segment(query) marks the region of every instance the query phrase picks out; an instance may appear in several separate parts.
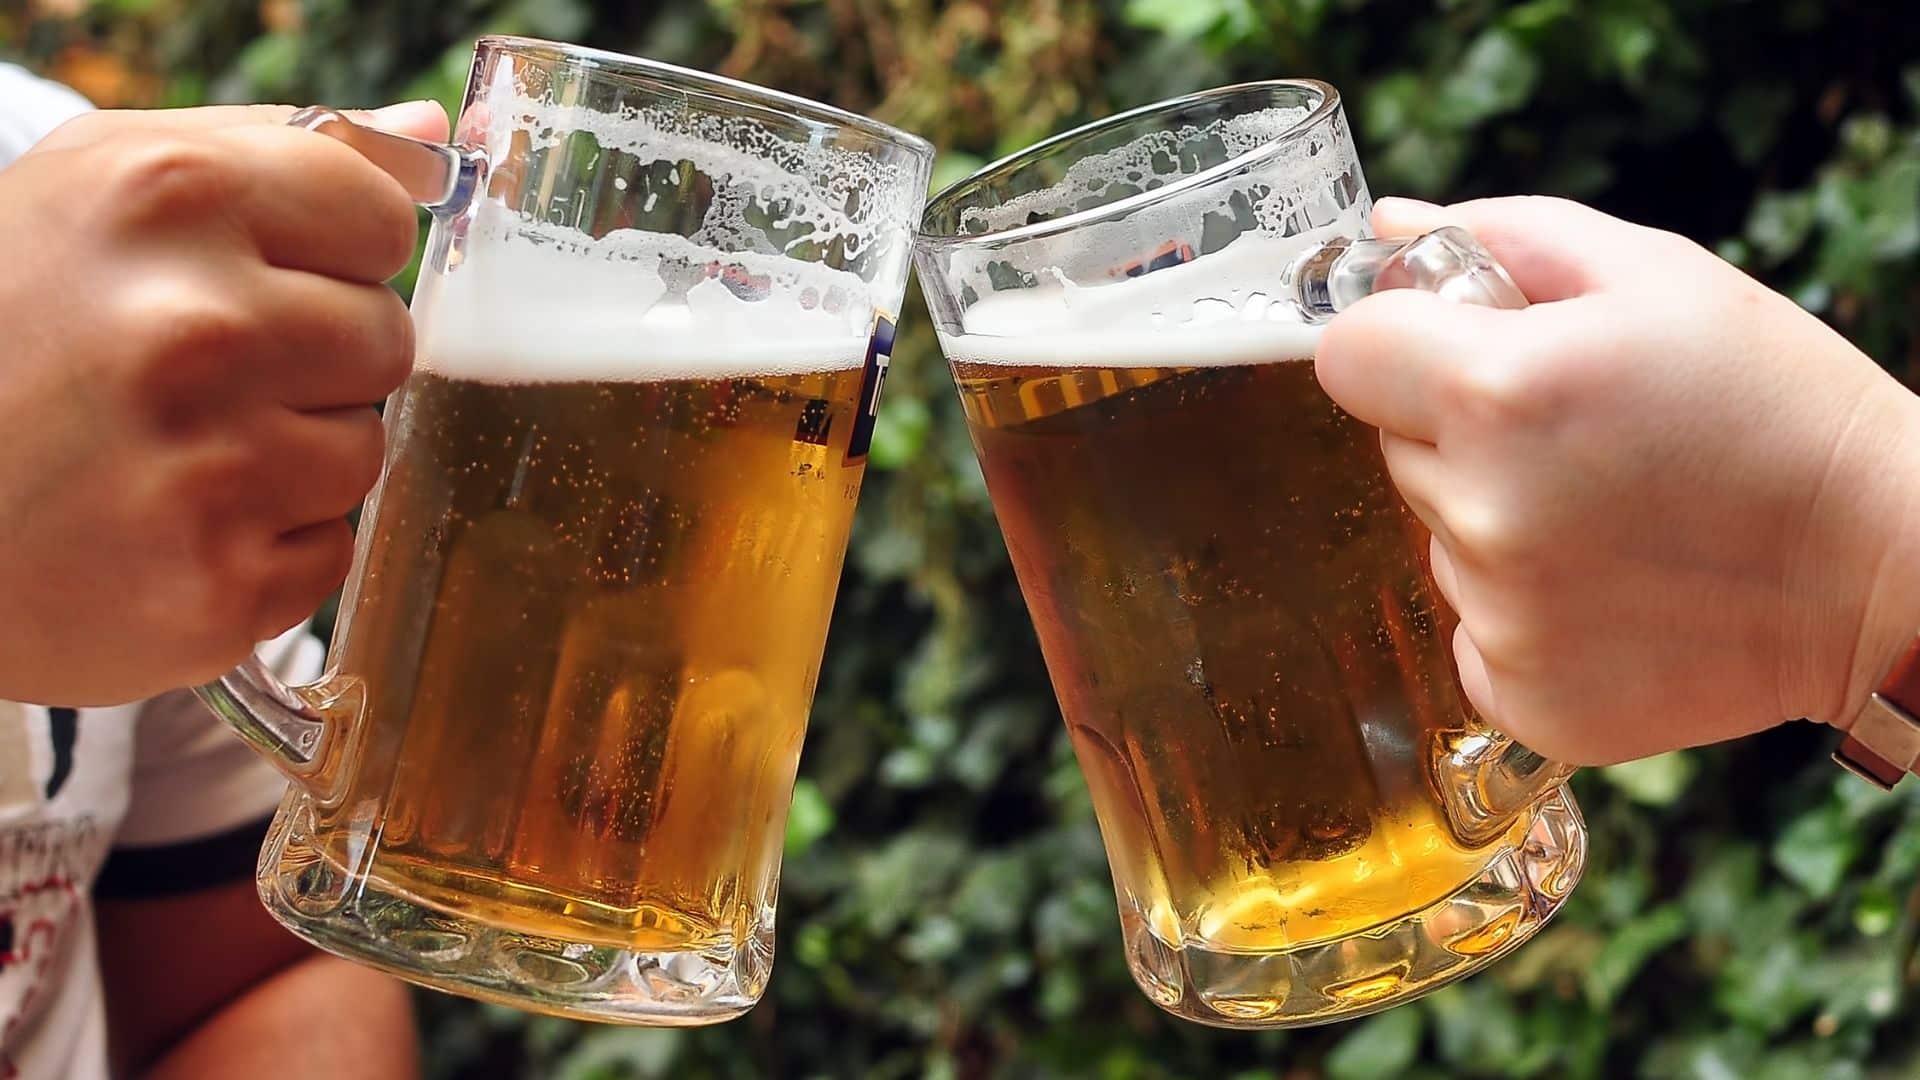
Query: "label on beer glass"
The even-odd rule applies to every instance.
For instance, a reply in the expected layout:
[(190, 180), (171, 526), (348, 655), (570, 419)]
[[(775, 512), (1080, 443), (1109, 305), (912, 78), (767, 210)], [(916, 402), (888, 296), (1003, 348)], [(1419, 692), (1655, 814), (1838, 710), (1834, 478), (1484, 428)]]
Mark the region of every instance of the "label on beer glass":
[(865, 361), (858, 408), (845, 462), (850, 465), (863, 463), (869, 453), (880, 401), (895, 342), (895, 321), (885, 314), (876, 312), (875, 323)]

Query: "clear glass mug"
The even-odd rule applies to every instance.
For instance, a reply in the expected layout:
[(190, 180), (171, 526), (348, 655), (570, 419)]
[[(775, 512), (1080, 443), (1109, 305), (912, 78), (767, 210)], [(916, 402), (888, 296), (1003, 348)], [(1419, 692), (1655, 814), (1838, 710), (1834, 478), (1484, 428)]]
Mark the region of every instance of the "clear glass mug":
[(1375, 432), (1339, 410), (1316, 385), (1311, 362), (1321, 321), (1375, 288), (1422, 287), (1470, 302), (1520, 307), (1525, 297), (1467, 233), (1450, 228), (1408, 242), (1368, 238), (1370, 199), (1335, 89), (1317, 81), (1277, 81), (1222, 89), (1136, 110), (1055, 138), (986, 168), (935, 197), (924, 219), (916, 263), (1106, 843), (1135, 981), (1160, 1006), (1192, 1020), (1228, 1027), (1290, 1026), (1350, 1017), (1404, 1001), (1487, 964), (1534, 934), (1567, 896), (1584, 865), (1584, 826), (1563, 782), (1568, 773), (1484, 726), (1462, 694), (1449, 645), (1457, 619), (1440, 602), (1425, 561), (1429, 536), (1391, 486)]
[(387, 407), (388, 461), (365, 512), (323, 680), (290, 689), (253, 663), (199, 692), (293, 781), (260, 857), (259, 892), (276, 918), (316, 945), (429, 986), (544, 1012), (625, 1023), (700, 1024), (738, 1016), (761, 996), (771, 967), (776, 886), (791, 790), (920, 211), (933, 157), (926, 142), (863, 117), (737, 82), (626, 57), (527, 39), (480, 40), (452, 148), (374, 132), (327, 110), (307, 110), (294, 121), (348, 142), (394, 174), (436, 216), (413, 306), (418, 343), (414, 373)]

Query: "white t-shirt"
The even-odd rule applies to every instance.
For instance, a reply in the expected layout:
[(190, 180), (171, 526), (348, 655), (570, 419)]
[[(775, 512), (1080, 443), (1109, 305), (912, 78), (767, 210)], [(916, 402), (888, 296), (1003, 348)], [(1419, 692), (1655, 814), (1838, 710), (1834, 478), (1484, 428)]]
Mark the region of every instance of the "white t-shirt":
[[(96, 956), (91, 896), (169, 895), (242, 879), (250, 873), (264, 822), (284, 792), (285, 782), (184, 690), (126, 706), (77, 710), (0, 702), (0, 1080), (107, 1080), (105, 1015)], [(0, 64), (0, 169), (65, 119), (89, 107), (77, 94)], [(303, 682), (319, 671), (324, 651), (303, 625), (262, 648), (262, 656), (287, 678)]]

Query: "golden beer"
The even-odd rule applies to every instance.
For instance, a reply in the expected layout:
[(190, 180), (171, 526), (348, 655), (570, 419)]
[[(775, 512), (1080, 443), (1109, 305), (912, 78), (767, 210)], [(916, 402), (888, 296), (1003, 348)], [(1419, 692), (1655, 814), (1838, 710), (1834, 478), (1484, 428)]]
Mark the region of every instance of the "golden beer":
[[(1281, 953), (1361, 933), (1436, 904), (1476, 877), (1497, 847), (1514, 843), (1525, 822), (1470, 839), (1451, 826), (1434, 763), (1452, 743), (1473, 733), (1451, 664), (1452, 615), (1439, 603), (1424, 560), (1428, 535), (1390, 485), (1375, 432), (1327, 399), (1304, 356), (1218, 365), (1168, 354), (1165, 366), (1013, 366), (956, 359), (955, 375), (992, 496), (1101, 825), (1130, 937), (1145, 931), (1170, 948), (1243, 955)], [(1207, 1002), (1219, 1015), (1260, 1015), (1278, 1006), (1257, 991)]]
[[(379, 887), (418, 903), (530, 934), (653, 952), (744, 948), (774, 901), (785, 817), (862, 469), (845, 458), (864, 373), (856, 366), (781, 376), (512, 383), (416, 373), (397, 422), (409, 433), (389, 467), (338, 670), (362, 696), (357, 755), (336, 806), (342, 818), (377, 807), (369, 878)], [(333, 831), (325, 816), (317, 835), (347, 842), (367, 829)]]

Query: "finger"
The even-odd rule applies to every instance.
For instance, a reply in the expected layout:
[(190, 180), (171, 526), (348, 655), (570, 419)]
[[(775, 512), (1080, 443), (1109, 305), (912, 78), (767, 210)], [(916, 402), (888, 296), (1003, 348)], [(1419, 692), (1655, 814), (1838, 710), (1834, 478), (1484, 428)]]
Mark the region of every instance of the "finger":
[(33, 145), (34, 154), (76, 149), (119, 135), (147, 132), (203, 131), (248, 124), (286, 124), (296, 110), (293, 106), (271, 105), (227, 105), (172, 109), (131, 109), (101, 110), (85, 113), (62, 125)]
[(1396, 489), (1403, 500), (1432, 535), (1437, 544), (1452, 544), (1455, 539), (1439, 506), (1447, 487), (1447, 467), (1434, 445), (1383, 432), (1381, 436), (1382, 453)]
[(1644, 272), (1644, 235), (1648, 230), (1568, 200), (1534, 196), (1474, 200), (1443, 207), (1415, 200), (1384, 198), (1374, 207), (1373, 229), (1381, 236), (1414, 236), (1451, 224), (1472, 233), (1507, 270), (1531, 301), (1542, 304), (1601, 290), (1607, 283)]
[(353, 553), (353, 532), (343, 517), (283, 533), (275, 542), (270, 560), (273, 570), (262, 591), (252, 636), (259, 641), (274, 638), (309, 616), (345, 579)]
[(1474, 642), (1465, 622), (1455, 627), (1453, 639), (1453, 650), (1461, 688), (1475, 712), (1487, 723), (1499, 727), (1496, 694), (1486, 661)]
[(288, 412), (278, 418), (266, 460), (274, 474), (257, 484), (258, 496), (283, 531), (293, 530), (343, 517), (360, 504), (379, 477), (384, 458), (384, 429), (379, 415), (370, 406), (315, 413)]
[(269, 397), (296, 410), (311, 411), (375, 404), (387, 398), (410, 374), (414, 349), (413, 322), (405, 302), (387, 285), (346, 282), (298, 271), (272, 270), (262, 288), (268, 293), (269, 310), (284, 313), (275, 320), (277, 355), (261, 358), (258, 374)]
[(1439, 597), (1449, 610), (1458, 613), (1460, 609), (1460, 585), (1457, 569), (1448, 550), (1438, 537), (1430, 538), (1429, 570)]
[(355, 281), (379, 283), (399, 272), (411, 260), (419, 226), (414, 206), (398, 182), (345, 145), (323, 135), (283, 126), (231, 127), (208, 134), (251, 164), (233, 209), (271, 265)]
[(1395, 289), (1368, 296), (1335, 317), (1323, 332), (1315, 356), (1315, 372), (1322, 387), (1343, 409), (1367, 423), (1400, 436), (1430, 442), (1438, 441), (1445, 387), (1459, 369), (1476, 358), (1499, 324), (1488, 319), (1525, 313), (1466, 307), (1414, 289)]
[[(286, 125), (297, 110), (294, 106), (264, 104), (256, 105), (228, 105), (173, 109), (105, 110), (88, 113), (56, 129), (34, 146), (34, 152), (71, 149), (119, 134), (146, 131), (208, 131), (241, 126)], [(394, 104), (370, 111), (348, 110), (344, 114), (354, 121), (395, 133), (431, 141), (445, 141), (449, 131), (445, 112), (436, 102), (424, 100)]]

